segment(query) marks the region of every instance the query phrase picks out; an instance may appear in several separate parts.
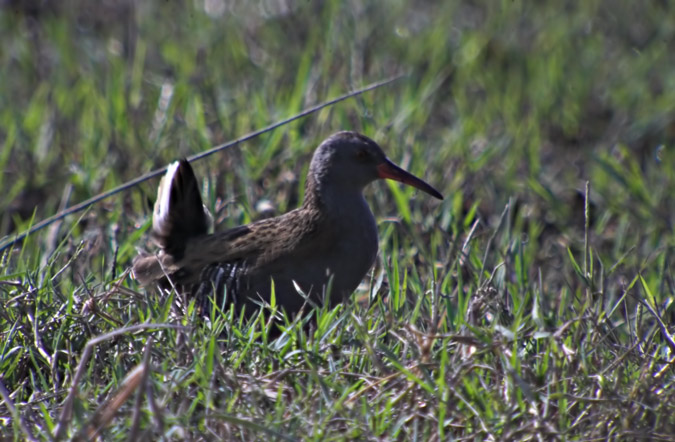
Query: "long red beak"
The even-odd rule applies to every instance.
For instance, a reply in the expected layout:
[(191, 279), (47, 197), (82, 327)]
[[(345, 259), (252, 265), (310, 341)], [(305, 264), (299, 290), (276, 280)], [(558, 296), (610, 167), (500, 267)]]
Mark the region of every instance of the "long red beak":
[(421, 179), (404, 170), (387, 159), (382, 163), (377, 166), (378, 177), (385, 179), (392, 179), (414, 187), (423, 191), (439, 199), (443, 200), (443, 195), (430, 185)]

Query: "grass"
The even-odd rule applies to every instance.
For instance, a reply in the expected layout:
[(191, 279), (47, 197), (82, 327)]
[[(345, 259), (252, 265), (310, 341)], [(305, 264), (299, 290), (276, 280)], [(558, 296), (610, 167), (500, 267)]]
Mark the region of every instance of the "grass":
[(550, 2), (363, 2), (86, 2), (72, 0), (57, 3), (5, 2), (0, 11), (0, 144), (0, 233), (8, 238), (57, 211), (173, 161), (258, 129), (318, 102), (403, 71), (409, 74), (403, 81), (337, 105), (196, 164), (208, 204), (223, 228), (255, 220), (264, 201), (280, 214), (301, 202), (308, 159), (319, 141), (338, 129), (359, 130), (381, 142), (390, 157), (446, 194), (442, 204), (401, 185), (372, 184), (366, 196), (378, 220), (381, 248), (376, 266), (349, 302), (333, 310), (317, 309), (303, 319), (283, 318), (284, 333), (273, 339), (268, 308), (248, 324), (228, 306), (215, 306), (207, 318), (199, 318), (193, 305), (140, 287), (125, 273), (139, 248), (150, 248), (147, 232), (156, 182), (147, 183), (37, 233), (0, 256), (0, 436), (4, 439), (88, 439), (99, 431), (102, 439), (234, 440), (670, 440), (675, 431), (673, 220), (675, 165), (675, 56), (669, 46), (675, 36), (675, 15), (669, 2), (633, 3), (620, 1)]

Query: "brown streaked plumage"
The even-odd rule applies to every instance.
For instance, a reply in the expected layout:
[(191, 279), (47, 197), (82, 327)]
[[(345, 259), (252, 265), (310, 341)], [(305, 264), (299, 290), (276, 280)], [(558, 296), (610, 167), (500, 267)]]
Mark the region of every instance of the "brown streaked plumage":
[(250, 311), (262, 301), (270, 301), (270, 286), (273, 279), (277, 303), (291, 313), (297, 312), (305, 302), (295, 285), (317, 302), (321, 302), (328, 284), (330, 288), (328, 301), (331, 305), (342, 301), (353, 292), (374, 262), (378, 247), (377, 229), (374, 218), (362, 194), (363, 187), (376, 179), (389, 178), (414, 186), (441, 200), (443, 196), (428, 184), (393, 164), (374, 141), (358, 133), (345, 131), (332, 135), (317, 148), (309, 168), (303, 205), (279, 217), (263, 220), (215, 234), (208, 234), (209, 218), (203, 207), (196, 179), (189, 163), (185, 160), (172, 164), (160, 184), (153, 220), (153, 235), (161, 250), (155, 255), (142, 254), (134, 260), (133, 269), (136, 279), (143, 285), (158, 281), (167, 287), (167, 274), (176, 286), (197, 296), (208, 296), (215, 290), (220, 296), (226, 288), (228, 298)]

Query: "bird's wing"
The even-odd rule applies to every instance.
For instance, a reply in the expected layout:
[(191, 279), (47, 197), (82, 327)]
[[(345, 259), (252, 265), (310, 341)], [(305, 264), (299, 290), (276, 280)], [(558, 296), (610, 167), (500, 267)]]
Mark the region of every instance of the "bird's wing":
[[(170, 275), (175, 282), (182, 284), (195, 284), (200, 278), (202, 272), (211, 264), (218, 263), (237, 262), (241, 254), (232, 249), (231, 245), (237, 238), (244, 237), (250, 234), (251, 230), (249, 226), (241, 226), (216, 234), (197, 237), (188, 242), (178, 256), (162, 249), (156, 254), (142, 253), (133, 260), (133, 276), (143, 286), (165, 278)], [(255, 250), (248, 250), (248, 254), (255, 255)]]
[(331, 238), (334, 232), (318, 218), (300, 208), (279, 217), (263, 220), (210, 235), (197, 237), (188, 242), (180, 259), (163, 252), (157, 255), (139, 256), (134, 262), (134, 273), (139, 282), (146, 284), (170, 275), (174, 283), (186, 286), (192, 286), (196, 292), (211, 292), (214, 288), (220, 292), (226, 286), (230, 293), (236, 294), (238, 284), (242, 276), (250, 271), (254, 273), (270, 273), (296, 259), (302, 259), (311, 253), (321, 253), (322, 248), (330, 249), (332, 243)]
[(330, 244), (331, 229), (321, 225), (321, 221), (299, 208), (279, 217), (259, 221), (222, 232), (198, 238), (188, 244), (185, 250), (185, 257), (176, 263), (180, 267), (181, 278), (195, 282), (195, 278), (202, 279), (201, 271), (210, 266), (237, 263), (244, 264), (238, 266), (237, 273), (249, 268), (259, 268), (271, 265), (276, 262), (282, 262), (294, 256), (300, 257), (325, 244)]

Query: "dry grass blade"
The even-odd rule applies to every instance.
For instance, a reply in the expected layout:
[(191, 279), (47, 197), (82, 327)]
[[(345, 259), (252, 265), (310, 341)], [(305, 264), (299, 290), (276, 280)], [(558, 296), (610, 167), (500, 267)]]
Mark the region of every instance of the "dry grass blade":
[[(72, 412), (75, 398), (79, 390), (78, 386), (82, 382), (87, 366), (88, 361), (92, 353), (94, 347), (100, 343), (105, 341), (127, 333), (133, 333), (140, 330), (146, 330), (166, 328), (183, 329), (188, 328), (171, 324), (140, 324), (138, 325), (118, 329), (92, 339), (87, 344), (82, 354), (68, 394), (63, 404), (61, 413), (57, 424), (54, 430), (54, 439), (58, 440), (62, 438), (72, 418)], [(140, 376), (140, 371), (132, 377), (132, 384), (136, 385), (136, 375)]]
[[(151, 371), (151, 353), (153, 341), (152, 336), (147, 340), (142, 363), (143, 370), (142, 378), (140, 381), (140, 385), (145, 387), (145, 389), (138, 389), (136, 399), (133, 411), (132, 424), (128, 437), (129, 442), (138, 440), (138, 432), (140, 427), (141, 413), (141, 406), (143, 401), (144, 393), (151, 391), (151, 387), (148, 382), (149, 375)], [(148, 397), (148, 402), (151, 402), (150, 397)], [(101, 425), (102, 428), (105, 425)]]
[(11, 399), (10, 395), (1, 379), (0, 380), (0, 396), (13, 417), (19, 424), (21, 430), (26, 439), (32, 442), (37, 440), (30, 430), (17, 410)]
[[(140, 364), (126, 375), (120, 387), (110, 399), (101, 404), (92, 417), (87, 425), (75, 436), (74, 440), (79, 441), (92, 440), (98, 437), (103, 429), (110, 423), (117, 412), (135, 391), (143, 391), (139, 388), (145, 380), (150, 369), (144, 364)], [(135, 430), (130, 433), (135, 435)]]

